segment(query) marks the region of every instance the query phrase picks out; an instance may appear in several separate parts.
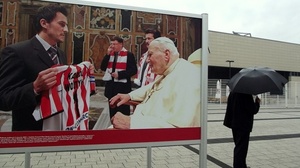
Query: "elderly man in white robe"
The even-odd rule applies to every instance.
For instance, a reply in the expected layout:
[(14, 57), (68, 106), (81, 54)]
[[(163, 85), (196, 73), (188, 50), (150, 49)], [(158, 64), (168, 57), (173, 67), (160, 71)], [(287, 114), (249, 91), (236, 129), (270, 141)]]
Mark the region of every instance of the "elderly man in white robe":
[(153, 83), (149, 84), (133, 91), (128, 94), (118, 94), (110, 99), (110, 105), (114, 106), (115, 105), (119, 106), (131, 100), (136, 101), (142, 101), (135, 109), (134, 113), (130, 116), (126, 116), (119, 112), (116, 113), (111, 119), (113, 128), (118, 129), (158, 128), (192, 127), (200, 127), (200, 69), (191, 63), (179, 57), (178, 51), (172, 40), (166, 37), (160, 37), (152, 41), (148, 49), (148, 62), (153, 72), (158, 75)]

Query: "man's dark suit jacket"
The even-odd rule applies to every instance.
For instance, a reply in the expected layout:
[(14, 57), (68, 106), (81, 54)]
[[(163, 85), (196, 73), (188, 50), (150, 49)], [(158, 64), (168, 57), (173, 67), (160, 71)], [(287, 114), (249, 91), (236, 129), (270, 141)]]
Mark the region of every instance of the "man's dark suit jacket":
[[(127, 81), (126, 83), (118, 82), (114, 82), (113, 80), (105, 82), (105, 96), (109, 99), (118, 94), (119, 93), (129, 93), (131, 90), (131, 77), (137, 73), (137, 67), (135, 58), (132, 52), (127, 52), (127, 57), (126, 70), (118, 72), (118, 79), (127, 79)], [(108, 65), (110, 55), (105, 55), (101, 64), (101, 70), (105, 72)]]
[[(40, 102), (40, 96), (35, 96), (33, 89), (33, 83), (36, 78), (40, 72), (53, 66), (54, 64), (49, 55), (42, 45), (35, 36), (32, 39), (11, 45), (3, 49), (1, 54), (2, 60), (0, 66), (0, 109), (8, 111), (12, 110), (12, 131), (38, 130), (42, 130), (43, 125), (43, 121), (37, 121), (33, 118), (32, 114), (35, 108)], [(63, 52), (59, 48), (58, 53), (59, 59), (61, 64), (67, 64), (66, 58)]]
[(224, 122), (223, 124), (228, 127), (237, 130), (249, 131), (250, 132), (252, 131), (254, 115), (255, 114), (259, 111), (260, 104), (256, 102), (254, 102), (252, 95), (248, 94), (230, 92), (228, 99), (226, 112)]

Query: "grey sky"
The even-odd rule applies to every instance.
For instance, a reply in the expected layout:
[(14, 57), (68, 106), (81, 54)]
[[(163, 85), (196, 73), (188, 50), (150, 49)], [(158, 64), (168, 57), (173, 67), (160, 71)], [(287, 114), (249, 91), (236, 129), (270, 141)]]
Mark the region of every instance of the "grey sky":
[(97, 5), (103, 3), (125, 6), (130, 6), (146, 8), (151, 8), (161, 10), (176, 11), (186, 13), (191, 13), (199, 15), (203, 13), (208, 13), (208, 30), (230, 33), (233, 31), (238, 32), (251, 33), (252, 37), (262, 38), (279, 41), (294, 43), (300, 44), (300, 14), (299, 10), (300, 6), (300, 0), (224, 0), (174, 0), (170, 1), (160, 0), (104, 0), (57, 0), (65, 2)]
[(242, 0), (244, 1), (236, 0), (229, 0), (225, 1), (217, 0), (208, 0), (199, 2), (199, 10), (201, 10), (205, 13), (208, 13), (209, 30), (219, 31), (221, 32), (232, 33), (232, 31), (241, 32), (251, 33), (253, 37), (264, 38), (269, 39), (300, 44), (300, 12), (299, 14), (300, 0)]

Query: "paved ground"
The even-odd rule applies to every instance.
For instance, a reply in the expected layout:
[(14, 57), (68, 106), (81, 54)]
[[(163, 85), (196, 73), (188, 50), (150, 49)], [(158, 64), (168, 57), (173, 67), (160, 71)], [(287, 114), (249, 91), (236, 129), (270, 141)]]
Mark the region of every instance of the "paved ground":
[[(300, 109), (296, 108), (262, 107), (260, 111), (255, 117), (253, 132), (252, 131), (247, 161), (248, 165), (252, 168), (300, 168)], [(134, 149), (98, 150), (88, 151), (66, 152), (38, 153), (31, 154), (31, 162), (32, 168), (41, 168), (45, 167), (50, 168), (131, 168), (146, 168), (147, 162), (147, 152), (145, 148), (136, 148)], [(225, 107), (217, 104), (209, 104), (208, 117), (208, 157), (207, 168), (228, 168), (232, 167), (233, 146), (231, 131), (222, 125), (224, 115)], [(182, 146), (158, 147), (152, 149), (152, 168), (195, 168), (199, 166), (198, 144), (191, 146)], [(0, 167), (7, 168), (24, 168), (24, 154), (4, 154), (0, 156)], [(99, 105), (105, 105), (105, 99), (99, 95), (101, 102), (92, 102), (90, 106)]]

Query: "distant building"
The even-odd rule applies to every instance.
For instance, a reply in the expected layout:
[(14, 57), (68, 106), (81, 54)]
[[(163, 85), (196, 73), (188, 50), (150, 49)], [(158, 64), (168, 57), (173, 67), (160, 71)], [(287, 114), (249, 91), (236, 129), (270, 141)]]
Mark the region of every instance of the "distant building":
[[(295, 79), (300, 77), (300, 71), (299, 67), (300, 61), (300, 44), (289, 43), (285, 42), (271, 40), (254, 37), (244, 36), (233, 34), (211, 31), (209, 31), (209, 50), (210, 52), (208, 60), (208, 79), (229, 79), (229, 72), (231, 69), (231, 77), (243, 68), (257, 66), (268, 67), (274, 69), (285, 77), (290, 80)], [(229, 67), (229, 63), (225, 60), (232, 60), (231, 67)]]

